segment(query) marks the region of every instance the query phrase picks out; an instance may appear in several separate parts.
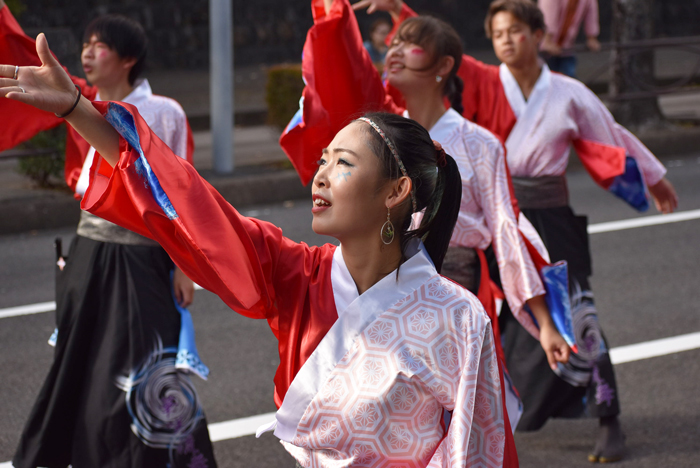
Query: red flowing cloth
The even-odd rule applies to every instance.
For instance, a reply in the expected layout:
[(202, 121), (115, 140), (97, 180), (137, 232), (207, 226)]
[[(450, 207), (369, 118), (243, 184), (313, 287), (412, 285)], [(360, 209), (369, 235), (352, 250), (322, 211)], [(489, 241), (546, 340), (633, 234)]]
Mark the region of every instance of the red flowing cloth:
[[(23, 103), (8, 99), (3, 96), (0, 100), (0, 151), (6, 150), (30, 139), (38, 133), (59, 126), (64, 120), (56, 117), (53, 113), (43, 111)], [(41, 66), (41, 61), (37, 55), (35, 41), (26, 35), (6, 5), (0, 11), (0, 63), (22, 66)], [(90, 146), (73, 128), (67, 125), (67, 133), (64, 177), (67, 185), (74, 191), (86, 156)], [(71, 76), (72, 81), (81, 87), (82, 94), (91, 101), (96, 98), (97, 88), (89, 85), (85, 79)], [(192, 163), (194, 148), (194, 141), (188, 123), (187, 160)]]

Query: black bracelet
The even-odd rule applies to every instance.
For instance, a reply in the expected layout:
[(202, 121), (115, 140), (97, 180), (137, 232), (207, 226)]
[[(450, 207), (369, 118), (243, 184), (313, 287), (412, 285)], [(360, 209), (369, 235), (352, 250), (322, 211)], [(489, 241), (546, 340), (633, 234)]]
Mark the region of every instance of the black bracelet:
[(59, 115), (60, 114), (54, 114), (59, 118), (64, 118), (66, 117), (73, 112), (73, 111), (77, 106), (80, 100), (81, 96), (81, 89), (79, 85), (75, 84), (75, 86), (78, 91), (78, 95), (76, 100), (73, 105), (69, 111), (63, 114)]

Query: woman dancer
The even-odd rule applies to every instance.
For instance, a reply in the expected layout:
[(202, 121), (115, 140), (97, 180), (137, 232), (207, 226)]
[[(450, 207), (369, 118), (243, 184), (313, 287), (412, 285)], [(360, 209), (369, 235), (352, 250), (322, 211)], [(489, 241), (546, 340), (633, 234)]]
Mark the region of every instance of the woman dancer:
[[(100, 172), (97, 160), (90, 173), (92, 181), (81, 206), (85, 209), (159, 241), (188, 276), (220, 296), (235, 311), (254, 318), (267, 319), (279, 341), (280, 363), (275, 379), (275, 399), (280, 408), (271, 427), (302, 466), (382, 466), (403, 464), (422, 467), (517, 466), (517, 457), (501, 403), (501, 382), (490, 323), (479, 302), (466, 290), (438, 275), (458, 213), (461, 185), (455, 161), (434, 145), (427, 132), (414, 121), (390, 114), (375, 114), (360, 118), (342, 129), (322, 152), (313, 186), (313, 230), (340, 239), (340, 247), (329, 245), (311, 248), (284, 238), (279, 227), (240, 215), (185, 162), (172, 156), (172, 152), (150, 130), (132, 105), (111, 103), (91, 103), (77, 95), (72, 82), (52, 56), (42, 34), (36, 41), (42, 67), (0, 66), (0, 94), (51, 112), (67, 113), (67, 120), (114, 169), (112, 173)], [(409, 230), (412, 214), (424, 210), (426, 214), (417, 230)], [(450, 427), (444, 428), (443, 412), (452, 411)]]
[[(494, 321), (497, 316), (483, 250), (492, 244), (496, 253), (506, 299), (520, 322), (541, 344), (547, 355), (550, 366), (567, 361), (569, 350), (552, 321), (543, 298), (544, 288), (531, 254), (547, 258), (547, 253), (533, 227), (520, 216), (520, 228), (527, 234), (527, 239), (520, 235), (517, 208), (512, 201), (503, 147), (495, 136), (460, 116), (462, 81), (455, 75), (462, 56), (461, 40), (450, 26), (436, 18), (422, 17), (408, 22), (397, 32), (387, 54), (385, 68), (388, 85), (393, 88), (396, 98), (388, 93), (362, 46), (361, 37), (352, 8), (347, 0), (328, 2), (316, 0), (312, 3), (315, 25), (308, 33), (303, 56), (303, 72), (307, 84), (303, 97), (303, 107), (281, 136), (281, 144), (294, 163), (304, 183), (311, 176), (312, 166), (307, 154), (313, 154), (348, 118), (366, 109), (378, 109), (410, 116), (430, 131), (431, 137), (440, 143), (457, 160), (462, 180), (462, 197), (459, 217), (446, 258), (444, 274), (476, 293)], [(536, 318), (537, 324), (525, 309), (526, 303)], [(455, 108), (445, 109), (446, 97)], [(517, 422), (517, 415), (511, 415), (511, 422)]]
[[(664, 177), (666, 169), (637, 138), (617, 123), (602, 102), (580, 82), (550, 71), (538, 58), (538, 47), (545, 30), (543, 15), (536, 5), (530, 0), (497, 0), (491, 3), (485, 22), (485, 29), (502, 64), (498, 66), (487, 65), (465, 55), (458, 72), (469, 85), (463, 95), (464, 116), (486, 127), (505, 141), (518, 203), (544, 240), (553, 260), (566, 259), (570, 268), (572, 307), (576, 337), (580, 352), (555, 375), (548, 368), (548, 360), (528, 333), (507, 314), (505, 344), (507, 361), (513, 364), (513, 379), (524, 401), (525, 411), (518, 429), (537, 430), (551, 417), (572, 417), (586, 413), (600, 419), (599, 437), (588, 459), (592, 462), (609, 462), (622, 459), (625, 449), (624, 438), (618, 418), (620, 409), (614, 373), (606, 342), (600, 328), (589, 282), (591, 267), (585, 216), (576, 216), (569, 205), (565, 173), (571, 146), (575, 149), (583, 164), (596, 182), (641, 211), (648, 208), (647, 189), (661, 213), (673, 212), (679, 201), (672, 184)], [(397, 23), (416, 14), (399, 0), (390, 0)]]

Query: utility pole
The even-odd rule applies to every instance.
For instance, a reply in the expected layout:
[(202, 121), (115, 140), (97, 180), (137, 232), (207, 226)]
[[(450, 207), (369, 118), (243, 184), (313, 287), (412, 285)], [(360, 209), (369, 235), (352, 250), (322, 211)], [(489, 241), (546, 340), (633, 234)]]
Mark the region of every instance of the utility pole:
[(233, 22), (232, 0), (210, 0), (209, 8), (210, 44), (210, 127), (212, 135), (212, 154), (214, 171), (219, 174), (233, 174), (234, 165), (233, 117), (234, 113), (233, 88), (233, 44), (232, 40)]
[[(653, 97), (625, 100), (615, 100), (615, 97), (626, 93), (643, 92), (653, 88), (655, 84), (654, 65), (654, 49), (620, 49), (614, 47), (612, 55), (612, 75), (610, 85), (610, 94), (611, 98), (610, 107), (615, 117), (622, 125), (640, 129), (644, 127), (657, 126), (664, 120), (659, 108), (657, 98)], [(653, 0), (612, 0), (613, 11), (612, 38), (614, 43), (622, 43), (639, 40), (651, 40), (653, 28)]]

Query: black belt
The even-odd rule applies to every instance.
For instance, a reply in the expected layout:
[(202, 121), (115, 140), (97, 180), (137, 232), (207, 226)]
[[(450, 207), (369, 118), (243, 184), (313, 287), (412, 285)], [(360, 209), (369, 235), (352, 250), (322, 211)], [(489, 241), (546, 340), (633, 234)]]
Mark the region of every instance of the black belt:
[(518, 177), (512, 177), (514, 192), (520, 208), (529, 209), (536, 209), (555, 208), (568, 206), (569, 202), (567, 183), (565, 176), (545, 176), (536, 178)]

